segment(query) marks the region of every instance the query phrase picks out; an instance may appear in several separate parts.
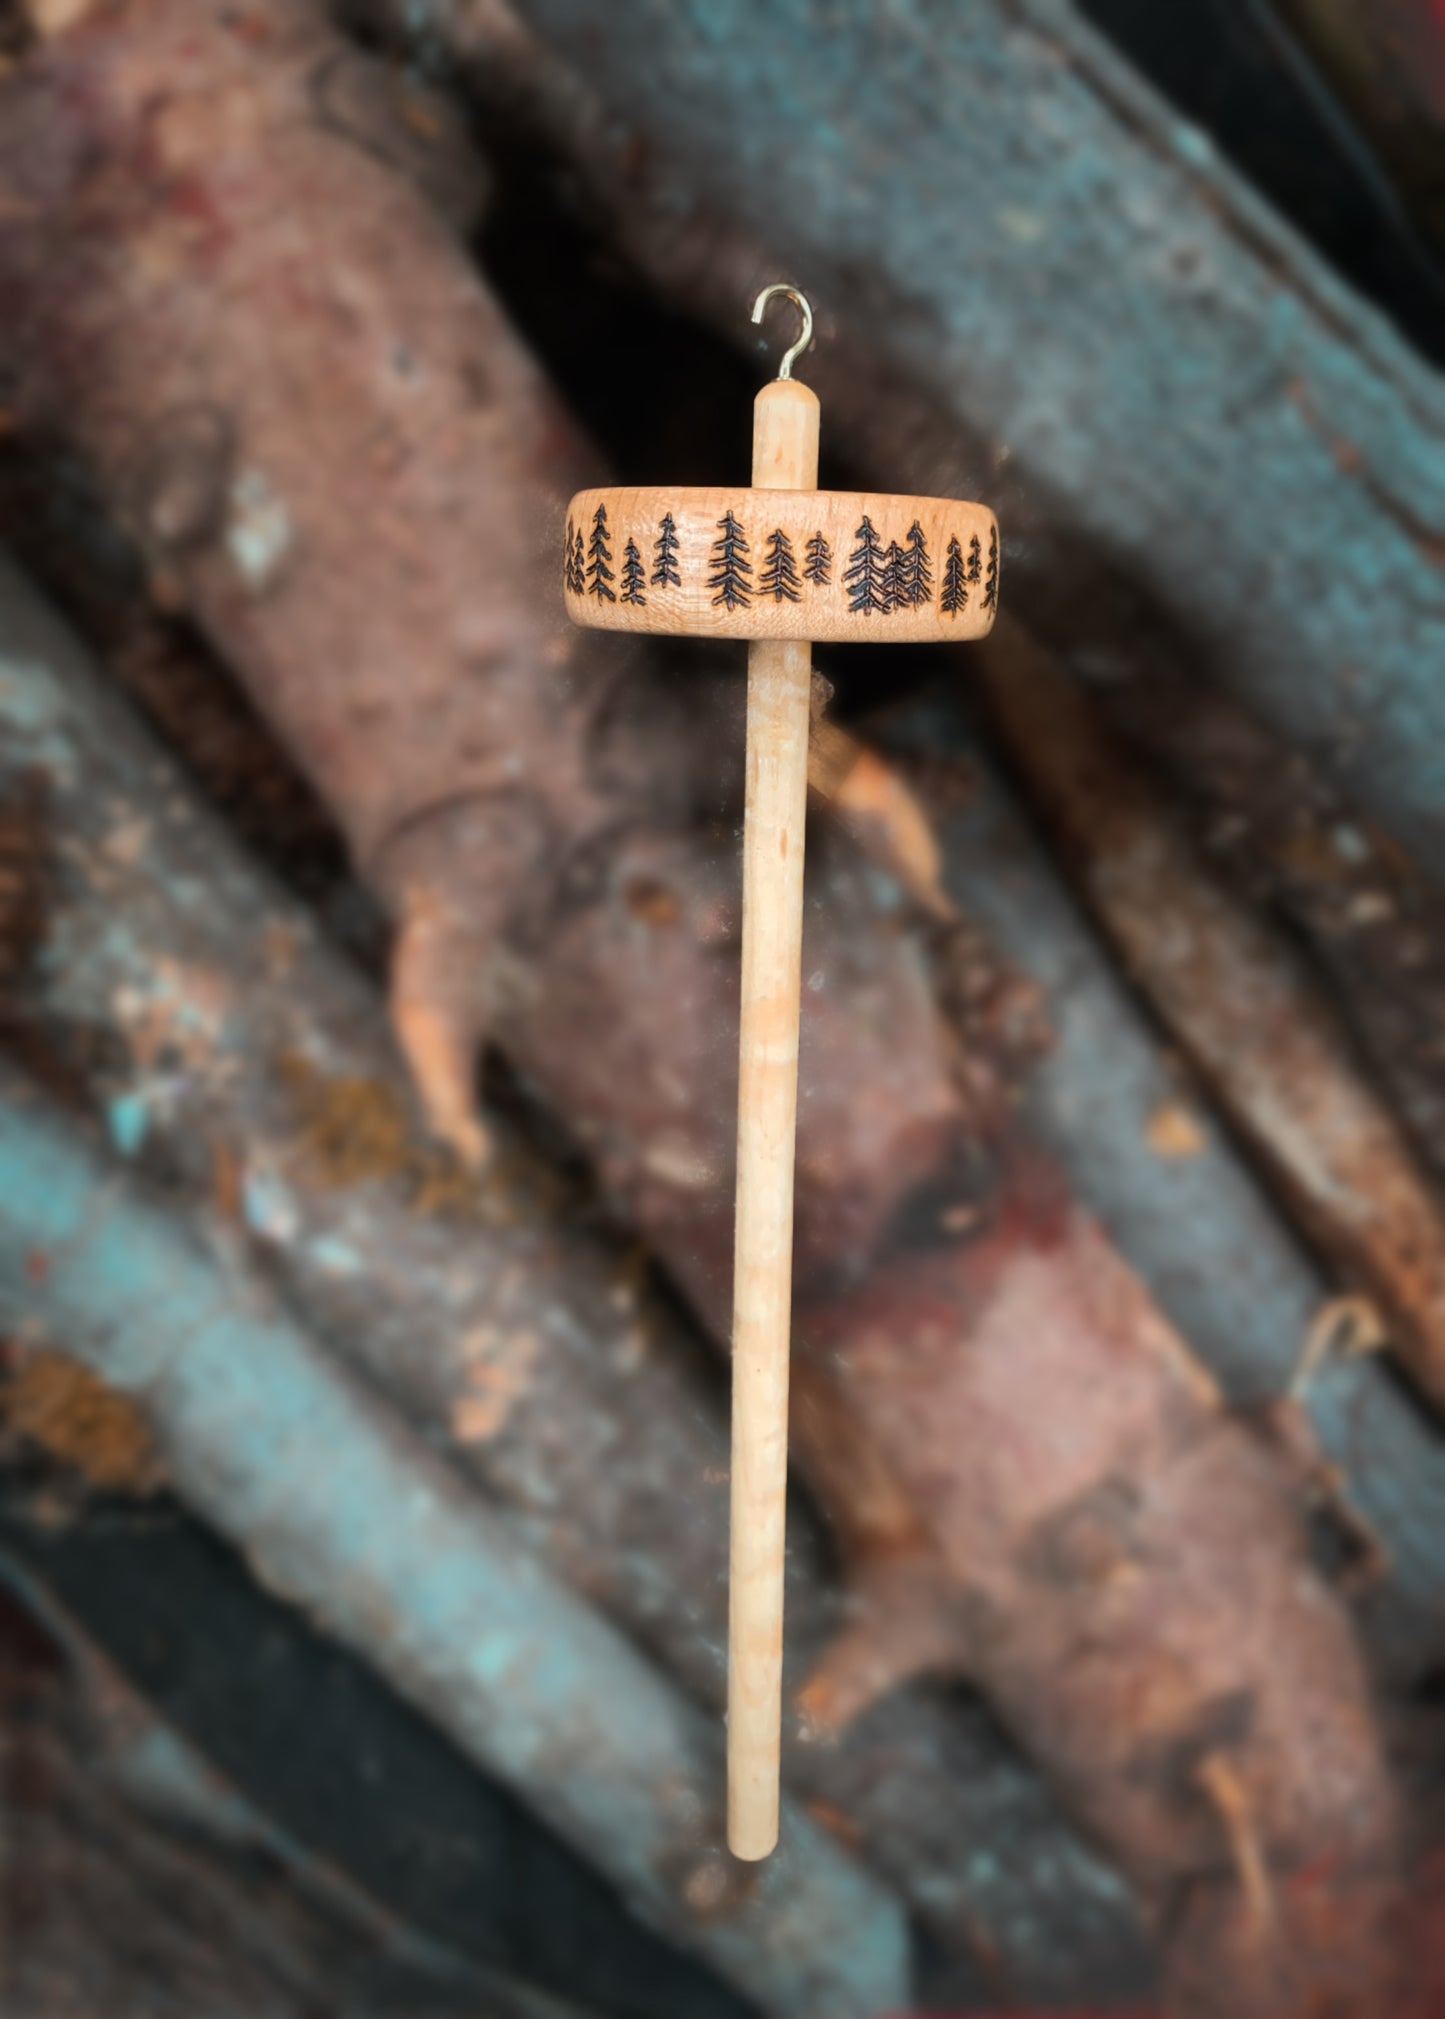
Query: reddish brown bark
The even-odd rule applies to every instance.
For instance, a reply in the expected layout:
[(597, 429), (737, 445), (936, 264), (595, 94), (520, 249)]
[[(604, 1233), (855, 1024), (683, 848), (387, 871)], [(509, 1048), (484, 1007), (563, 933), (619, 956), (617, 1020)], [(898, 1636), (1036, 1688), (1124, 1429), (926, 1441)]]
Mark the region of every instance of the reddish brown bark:
[[(30, 407), (64, 419), (157, 562), (338, 812), (358, 861), (400, 923), (397, 1017), (435, 1116), (465, 1140), (471, 1046), (486, 1026), (568, 1122), (720, 1339), (727, 1336), (736, 1007), (737, 868), (733, 836), (698, 825), (688, 778), (711, 764), (712, 729), (680, 717), (631, 661), (561, 628), (561, 506), (592, 461), (497, 308), (404, 176), (327, 114), (340, 51), (300, 8), (125, 0), (39, 51), (0, 92), (0, 285), (18, 305), (15, 348)], [(999, 1060), (957, 1040), (936, 1007), (923, 946), (825, 829), (813, 849), (829, 903), (810, 909), (799, 1161), (797, 1445), (847, 1543), (863, 1606), (860, 1631), (808, 1693), (817, 1717), (840, 1716), (920, 1664), (975, 1674), (1162, 1914), (1187, 2002), (1281, 2013), (1378, 1977), (1373, 1928), (1390, 1881), (1393, 1807), (1358, 1653), (1345, 1617), (1310, 1567), (1281, 1467), (1235, 1425), (1123, 1262), (1018, 1137)]]
[[(1338, 1685), (1356, 1661), (1347, 1627), (1302, 1568), (1298, 1519), (1269, 1450), (1221, 1411), (1216, 1394), (1096, 1227), (1066, 1198), (1052, 1173), (1002, 1146), (982, 1228), (969, 1242), (898, 1254), (848, 1297), (807, 1307), (798, 1321), (810, 1365), (821, 1351), (841, 1366), (844, 1403), (867, 1419), (945, 1556), (957, 1649), (1089, 1831), (1121, 1855), (1145, 1896), (1173, 1911), (1169, 1963), (1179, 2002), (1191, 2009), (1365, 2011), (1375, 1956), (1363, 1933), (1388, 1893), (1391, 1808), (1374, 1766), (1375, 1741), (1365, 1700)], [(1313, 2005), (1323, 1957), (1339, 2005)]]

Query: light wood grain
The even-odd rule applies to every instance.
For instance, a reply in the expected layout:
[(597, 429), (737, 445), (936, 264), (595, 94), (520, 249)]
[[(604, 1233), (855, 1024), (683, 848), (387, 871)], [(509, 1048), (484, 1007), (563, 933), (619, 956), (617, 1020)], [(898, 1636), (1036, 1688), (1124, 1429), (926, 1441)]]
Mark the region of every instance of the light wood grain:
[[(738, 1858), (762, 1859), (774, 1848), (778, 1836), (785, 1523), (794, 1174), (804, 847), (811, 684), (810, 649), (806, 642), (772, 638), (753, 643), (749, 653), (736, 1224), (734, 1275), (728, 1731), (728, 1841)], [(818, 398), (801, 383), (778, 380), (762, 388), (754, 407), (753, 484), (799, 491), (816, 481), (819, 431)]]
[(568, 614), (577, 624), (599, 628), (722, 638), (904, 643), (956, 642), (984, 636), (992, 626), (998, 599), (998, 522), (984, 505), (922, 497), (813, 491), (802, 485), (764, 486), (755, 468), (752, 488), (617, 487), (579, 492), (569, 506), (561, 573)]

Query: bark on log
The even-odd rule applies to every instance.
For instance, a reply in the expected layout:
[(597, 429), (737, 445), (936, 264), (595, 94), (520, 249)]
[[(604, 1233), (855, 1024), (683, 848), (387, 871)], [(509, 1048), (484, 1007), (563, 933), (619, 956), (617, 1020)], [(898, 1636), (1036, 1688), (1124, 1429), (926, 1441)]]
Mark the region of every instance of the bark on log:
[[(33, 227), (7, 233), (32, 364), (66, 387), (71, 421), (113, 483), (123, 482), (125, 440), (163, 413), (180, 328), (190, 397), (246, 419), (245, 465), (267, 470), (262, 527), (253, 482), (172, 561), (182, 592), (347, 813), (356, 844), (404, 917), (403, 964), (451, 1045), (468, 1032), (467, 891), (510, 922), (511, 1003), (497, 1013), (505, 1042), (592, 1147), (603, 1173), (720, 1336), (726, 1327), (736, 982), (717, 950), (732, 867), (694, 834), (615, 822), (620, 795), (585, 765), (589, 698), (573, 640), (549, 661), (541, 610), (559, 558), (513, 495), (560, 504), (559, 424), (484, 297), (428, 234), (409, 196), (351, 163), (345, 187), (298, 86), (321, 46), (289, 21), (271, 49), (227, 37), (227, 18), (152, 1), (64, 37), (18, 81), (20, 193), (42, 197), (46, 229), (77, 232), (87, 252), (52, 289)], [(1377, 1917), (1389, 1879), (1393, 1808), (1352, 1638), (1307, 1560), (1277, 1465), (1234, 1425), (1129, 1272), (1012, 1127), (996, 1063), (974, 1049), (956, 1079), (914, 947), (833, 876), (826, 929), (846, 933), (820, 960), (810, 1042), (818, 1097), (802, 1136), (796, 1440), (847, 1541), (866, 1612), (857, 1638), (810, 1696), (817, 1707), (848, 1705), (923, 1662), (976, 1673), (1155, 1904), (1186, 1902), (1171, 1930), (1171, 1962), (1189, 2003), (1280, 2011), (1375, 1980)], [(353, 586), (359, 542), (369, 584), (424, 665), (457, 743), (443, 772), (429, 731), (395, 753), (349, 706), (356, 695), (386, 708), (392, 741), (408, 733), (383, 626), (359, 618)], [(486, 689), (464, 679), (476, 538), (495, 541), (488, 622), (508, 627)], [(376, 323), (277, 318), (297, 286), (312, 303), (370, 290)], [(464, 394), (481, 345), (491, 360), (486, 430), (470, 432)], [(329, 261), (296, 271), (293, 235), (321, 237), (329, 219)], [(572, 664), (580, 680), (534, 706), (541, 669)], [(397, 332), (421, 383), (416, 399), (397, 389)], [(853, 1291), (848, 1278), (888, 1229), (887, 1258)], [(281, 425), (305, 386), (306, 451)], [(534, 682), (513, 722), (493, 710), (526, 675)], [(102, 178), (80, 141), (99, 132), (114, 149)], [(516, 739), (529, 796), (504, 796)], [(1228, 1507), (1248, 1510), (1246, 1575)], [(91, 339), (83, 377), (64, 363), (82, 331)], [(226, 105), (221, 147), (197, 108)], [(469, 493), (459, 484), (463, 441), (479, 459)]]
[(1107, 713), (1114, 730), (1140, 760), (1161, 770), (1198, 846), (1242, 899), (1271, 916), (1283, 916), (1306, 942), (1380, 1082), (1387, 1087), (1437, 1181), (1445, 1177), (1445, 1064), (1440, 1035), (1445, 1026), (1445, 897), (1387, 835), (1352, 808), (1309, 760), (1281, 745), (1225, 696), (1171, 681), (1150, 694), (1136, 688), (1109, 699)]
[(1445, 1217), (1399, 1123), (1363, 1077), (1340, 1027), (1288, 953), (1206, 874), (1148, 778), (1132, 766), (1076, 686), (1044, 653), (1011, 628), (979, 656), (992, 711), (1042, 813), (1119, 957), (1245, 1141), (1249, 1143), (1334, 1271), (1378, 1302), (1380, 1344), (1389, 1344), (1437, 1409), (1445, 1407)]
[(381, 1668), (395, 1686), (607, 1873), (641, 1916), (702, 1955), (770, 2012), (867, 2018), (906, 1999), (906, 1930), (896, 1902), (851, 1864), (804, 1815), (789, 1818), (789, 1847), (741, 1897), (729, 1880), (709, 1794), (721, 1770), (716, 1735), (601, 1618), (551, 1580), (515, 1534), (345, 1376), (242, 1274), (229, 1274), (79, 1138), (13, 1074), (0, 1075), (0, 1314), (21, 1340), (47, 1339), (144, 1404), (178, 1492), (245, 1552), (260, 1577)]
[[(10, 1039), (105, 1114), (114, 1146), (155, 1180), (212, 1208), (268, 1264), (305, 1318), (516, 1514), (564, 1578), (614, 1615), (706, 1705), (721, 1708), (725, 1683), (727, 1432), (723, 1400), (681, 1324), (647, 1289), (636, 1251), (608, 1243), (500, 1120), (494, 1173), (480, 1188), (423, 1142), (372, 991), (324, 944), (305, 911), (248, 865), (64, 630), (0, 559), (0, 806), (4, 813)], [(1130, 1992), (1148, 1978), (1145, 1949), (1122, 1882), (1071, 1836), (1034, 1775), (1003, 1750), (980, 1712), (919, 1687), (897, 1694), (832, 1746), (805, 1743), (789, 1718), (787, 1779), (897, 1884), (942, 1941), (1024, 1996), (1060, 1999), (1082, 1980)], [(790, 1514), (789, 1669), (796, 1686), (839, 1626), (839, 1608), (817, 1524), (802, 1505)]]
[[(1334, 1294), (1285, 1228), (1192, 1085), (1142, 1022), (1130, 991), (1061, 887), (1037, 840), (997, 775), (990, 750), (964, 700), (946, 693), (903, 710), (890, 721), (886, 748), (918, 788), (937, 826), (947, 892), (971, 913), (1001, 954), (1046, 991), (1052, 1043), (1031, 1068), (1023, 1090), (1025, 1115), (1238, 1409), (1260, 1419), (1289, 1402), (1308, 1339)], [(1445, 1519), (1445, 1453), (1439, 1437), (1376, 1365), (1334, 1357), (1315, 1369), (1300, 1398), (1319, 1449), (1363, 1527), (1367, 1575), (1356, 1596), (1377, 1662), (1406, 1684), (1438, 1662), (1445, 1611), (1445, 1572), (1435, 1540)]]
[[(1445, 708), (1432, 670), (1445, 652), (1445, 403), (1438, 381), (1062, 0), (992, 0), (944, 20), (916, 2), (888, 19), (837, 17), (824, 0), (796, 0), (718, 29), (706, 1), (641, 0), (600, 17), (582, 0), (522, 0), (519, 10), (550, 43), (549, 77), (500, 0), (369, 1), (423, 46), (471, 55), (482, 94), (537, 88), (574, 140), (585, 127), (589, 195), (605, 196), (625, 243), (653, 234), (679, 293), (707, 294), (721, 242), (748, 240), (812, 295), (822, 335), (808, 369), (834, 428), (846, 413), (881, 481), (995, 504), (1004, 530), (1006, 578), (1039, 632), (1082, 672), (1145, 677), (1171, 658), (1222, 681), (1290, 741), (1320, 754), (1357, 799), (1441, 872), (1445, 869)], [(914, 411), (893, 401), (895, 381), (912, 388)]]

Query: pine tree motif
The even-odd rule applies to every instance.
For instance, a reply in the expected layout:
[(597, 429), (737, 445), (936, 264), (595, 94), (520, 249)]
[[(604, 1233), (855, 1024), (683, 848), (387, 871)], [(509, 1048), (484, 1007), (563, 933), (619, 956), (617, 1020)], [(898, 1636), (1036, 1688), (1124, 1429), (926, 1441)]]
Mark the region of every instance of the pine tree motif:
[(884, 614), (890, 614), (897, 609), (907, 605), (908, 599), (904, 578), (905, 555), (897, 542), (893, 540), (887, 550), (884, 563), (882, 590)]
[(967, 604), (969, 595), (961, 546), (957, 536), (949, 536), (940, 601), (941, 612), (955, 617)]
[(875, 610), (883, 611), (888, 608), (884, 595), (885, 558), (881, 544), (870, 518), (865, 514), (855, 536), (858, 542), (842, 579), (850, 597), (849, 606), (850, 613), (869, 615)]
[(626, 543), (622, 573), (622, 590), (620, 600), (623, 605), (645, 605), (647, 599), (644, 592), (645, 572), (643, 561), (634, 539), (629, 537)]
[(793, 545), (789, 536), (782, 528), (773, 531), (768, 540), (769, 555), (759, 581), (760, 593), (777, 601), (789, 600), (796, 603), (800, 598)]
[(708, 586), (717, 592), (712, 599), (714, 605), (725, 605), (729, 610), (750, 605), (751, 584), (746, 578), (752, 575), (752, 566), (747, 557), (749, 546), (740, 524), (729, 509), (717, 524), (722, 535), (712, 546), (710, 557), (715, 571), (708, 579)]
[(831, 580), (832, 553), (829, 543), (819, 529), (806, 543), (806, 559), (803, 578), (817, 586), (828, 586)]
[(677, 565), (679, 543), (673, 516), (669, 511), (660, 522), (659, 536), (655, 544), (655, 564), (651, 579), (652, 586), (682, 586)]
[(579, 564), (578, 537), (570, 516), (567, 522), (564, 563), (564, 578), (567, 591), (576, 594), (583, 593), (586, 584)]
[(971, 583), (978, 583), (981, 578), (981, 544), (979, 538), (976, 534), (971, 538), (970, 545), (967, 579)]
[(991, 531), (988, 565), (983, 598), (983, 609), (996, 612), (998, 605), (999, 551), (997, 529), (995, 525)]
[(585, 559), (583, 539), (579, 528), (574, 534), (574, 541), (572, 555), (572, 573), (575, 592), (580, 595), (585, 594), (586, 586)]
[(589, 560), (587, 570), (587, 592), (599, 600), (614, 602), (616, 598), (610, 586), (614, 576), (610, 563), (612, 558), (611, 551), (607, 544), (606, 506), (599, 504), (595, 512), (592, 532), (589, 544)]
[(909, 606), (918, 607), (932, 601), (933, 581), (925, 537), (919, 523), (916, 519), (910, 528), (907, 538), (908, 543), (900, 565), (900, 580), (903, 592), (902, 600)]

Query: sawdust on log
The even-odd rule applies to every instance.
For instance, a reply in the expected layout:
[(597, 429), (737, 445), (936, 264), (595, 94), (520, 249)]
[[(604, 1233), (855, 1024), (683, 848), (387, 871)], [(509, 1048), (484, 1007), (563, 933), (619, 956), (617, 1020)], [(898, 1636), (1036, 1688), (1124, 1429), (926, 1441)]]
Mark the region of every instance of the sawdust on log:
[(0, 1389), (0, 1421), (15, 1436), (80, 1474), (90, 1486), (102, 1490), (147, 1495), (159, 1489), (165, 1476), (150, 1425), (133, 1401), (106, 1385), (86, 1367), (57, 1351), (23, 1353)]
[(296, 1108), (308, 1171), (318, 1186), (331, 1191), (395, 1179), (404, 1185), (412, 1211), (425, 1215), (477, 1215), (495, 1219), (504, 1188), (471, 1175), (446, 1149), (422, 1140), (397, 1090), (366, 1074), (327, 1074), (302, 1054), (291, 1052), (277, 1059), (277, 1071)]
[(1186, 1104), (1178, 1100), (1166, 1100), (1155, 1106), (1148, 1119), (1145, 1134), (1150, 1147), (1160, 1159), (1171, 1160), (1191, 1158), (1201, 1153), (1206, 1148), (1206, 1139), (1198, 1120)]

